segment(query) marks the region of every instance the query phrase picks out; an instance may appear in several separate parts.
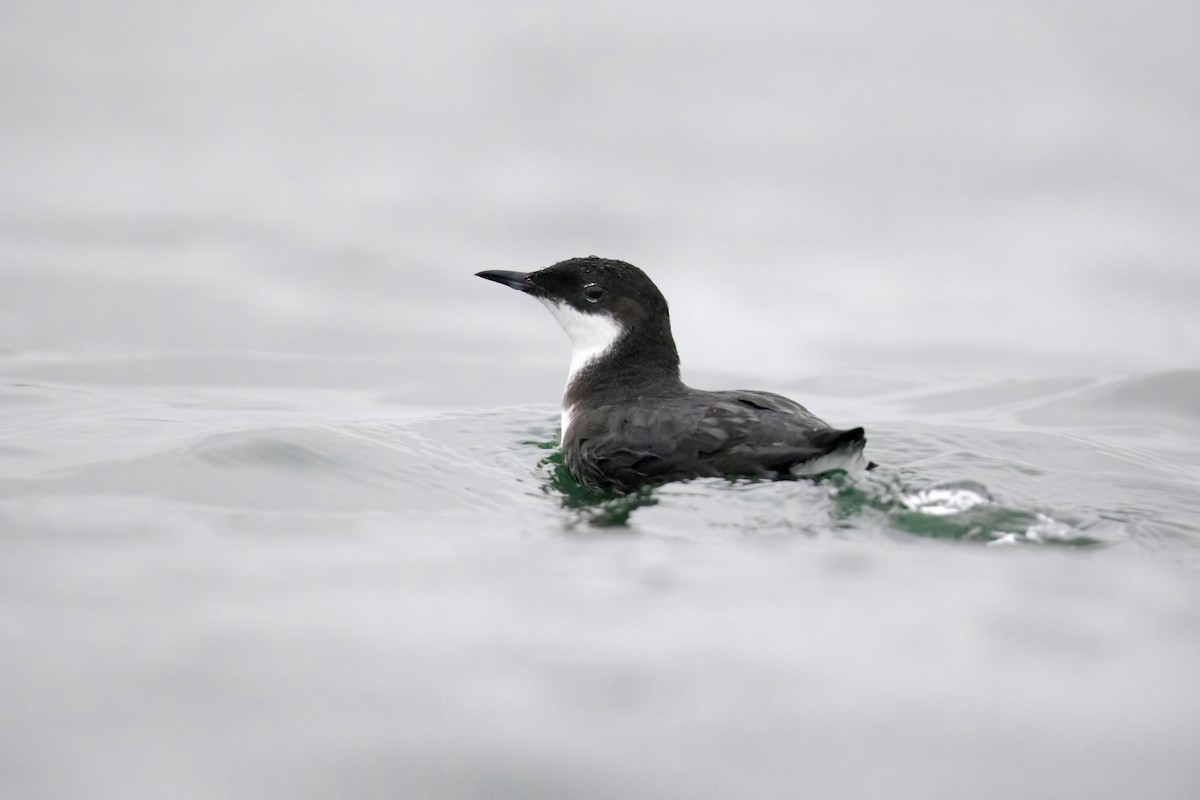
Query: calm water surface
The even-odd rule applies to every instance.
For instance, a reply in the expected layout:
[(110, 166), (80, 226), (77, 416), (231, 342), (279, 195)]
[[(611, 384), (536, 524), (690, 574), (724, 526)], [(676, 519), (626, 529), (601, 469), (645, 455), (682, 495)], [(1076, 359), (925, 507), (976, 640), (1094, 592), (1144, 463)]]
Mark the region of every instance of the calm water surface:
[[(574, 17), (538, 4), (379, 4), (352, 16), (333, 4), (208, 4), (203, 10), (17, 2), (0, 36), (6, 118), (0, 136), (0, 795), (17, 798), (238, 797), (750, 797), (1193, 798), (1200, 795), (1200, 237), (1200, 103), (1194, 5), (1051, 2), (838, 10), (751, 4), (733, 18), (683, 5), (607, 4)], [(879, 470), (865, 477), (774, 483), (694, 481), (624, 502), (585, 497), (555, 466), (558, 404), (569, 348), (541, 306), (472, 277), (480, 269), (530, 269), (591, 252), (639, 263), (669, 297), (687, 380), (702, 388), (762, 388), (793, 396), (835, 425), (865, 425)]]
[[(284, 796), (549, 796), (774, 794), (794, 785), (880, 796), (897, 780), (914, 792), (1079, 792), (1183, 797), (1195, 784), (1200, 620), (1199, 421), (1194, 405), (1164, 403), (1163, 394), (1196, 394), (1200, 371), (1132, 378), (1017, 381), (940, 388), (848, 378), (799, 381), (778, 388), (872, 423), (872, 454), (885, 465), (867, 478), (766, 484), (702, 481), (663, 488), (615, 528), (613, 505), (583, 506), (555, 488), (551, 455), (558, 410), (551, 404), (418, 408), (385, 389), (313, 387), (346, 383), (346, 360), (212, 357), (57, 361), (11, 357), (4, 362), (2, 610), (6, 780), (22, 795), (174, 791), (206, 796), (245, 791)], [(234, 385), (145, 381), (188, 369), (241, 375)], [(420, 366), (397, 359), (357, 359), (362, 382)], [(495, 381), (538, 381), (498, 362), (485, 367)], [(442, 374), (479, 372), (481, 363), (465, 358)]]

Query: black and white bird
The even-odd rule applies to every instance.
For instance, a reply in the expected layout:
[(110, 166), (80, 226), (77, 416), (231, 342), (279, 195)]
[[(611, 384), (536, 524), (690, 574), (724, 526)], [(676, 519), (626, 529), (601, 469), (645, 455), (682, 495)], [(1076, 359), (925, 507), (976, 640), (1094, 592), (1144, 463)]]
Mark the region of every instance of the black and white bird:
[(564, 463), (576, 479), (588, 485), (623, 491), (697, 477), (751, 477), (771, 479), (873, 468), (862, 453), (866, 442), (863, 428), (835, 429), (789, 398), (762, 391), (703, 391), (690, 388), (681, 381), (679, 356), (671, 333), (667, 301), (643, 270), (625, 262), (593, 256), (566, 260), (535, 272), (483, 271), (476, 275), (534, 296), (548, 308), (570, 337), (573, 350), (562, 407), (561, 438)]

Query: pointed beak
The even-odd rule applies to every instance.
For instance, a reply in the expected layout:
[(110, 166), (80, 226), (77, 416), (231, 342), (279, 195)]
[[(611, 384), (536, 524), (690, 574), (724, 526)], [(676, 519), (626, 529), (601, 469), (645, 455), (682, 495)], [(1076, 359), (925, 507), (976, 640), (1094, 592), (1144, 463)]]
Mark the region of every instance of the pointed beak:
[(534, 291), (535, 286), (528, 280), (530, 273), (492, 270), (476, 273), (477, 276), (488, 280), (493, 281), (524, 292), (529, 292)]

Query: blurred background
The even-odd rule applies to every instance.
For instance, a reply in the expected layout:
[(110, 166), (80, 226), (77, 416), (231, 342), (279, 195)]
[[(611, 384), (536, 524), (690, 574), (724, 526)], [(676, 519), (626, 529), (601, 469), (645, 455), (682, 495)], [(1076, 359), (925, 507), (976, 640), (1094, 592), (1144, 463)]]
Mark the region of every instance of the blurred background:
[[(548, 2), (212, 3), (185, 9), (132, 0), (90, 5), (13, 0), (0, 30), (1, 342), (24, 351), (120, 352), (164, 349), (428, 354), (508, 347), (558, 360), (564, 346), (550, 326), (471, 277), (479, 269), (529, 269), (593, 252), (647, 268), (670, 298), (686, 367), (756, 371), (920, 369), (1108, 373), (1195, 365), (1200, 354), (1195, 308), (1200, 296), (1200, 54), (1194, 35), (1200, 12), (1187, 2), (854, 3), (833, 10), (815, 5), (610, 2), (583, 6)], [(724, 312), (748, 324), (715, 324)]]
[[(5, 797), (589, 797), (1200, 798), (1200, 581), (1200, 5), (1191, 0), (782, 3), (774, 2), (231, 2), (4, 0), (0, 26), (0, 793)], [(591, 253), (643, 266), (669, 298), (686, 380), (701, 387), (782, 390), (837, 425), (866, 424), (877, 472), (851, 483), (679, 484), (659, 490), (624, 529), (601, 531), (550, 480), (568, 342), (537, 303), (472, 276), (481, 269), (530, 270)]]

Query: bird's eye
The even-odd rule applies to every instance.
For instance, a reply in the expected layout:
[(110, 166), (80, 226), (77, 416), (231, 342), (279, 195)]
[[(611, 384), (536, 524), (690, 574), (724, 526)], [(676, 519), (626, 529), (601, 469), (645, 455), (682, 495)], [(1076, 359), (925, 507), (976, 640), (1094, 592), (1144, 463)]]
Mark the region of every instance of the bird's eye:
[(592, 303), (597, 303), (604, 297), (606, 293), (604, 288), (596, 283), (586, 285), (583, 292), (585, 299)]

